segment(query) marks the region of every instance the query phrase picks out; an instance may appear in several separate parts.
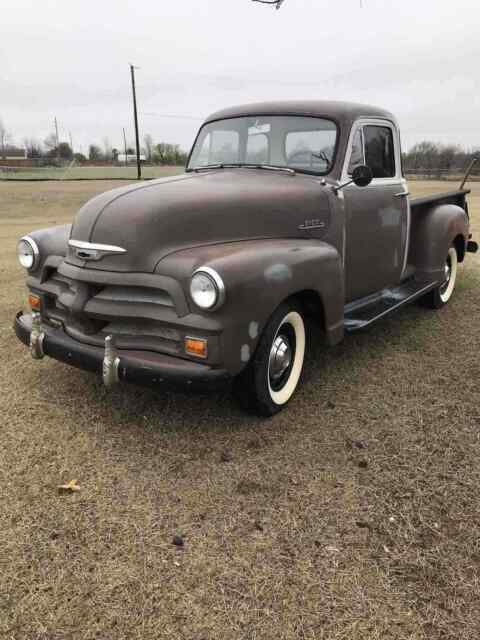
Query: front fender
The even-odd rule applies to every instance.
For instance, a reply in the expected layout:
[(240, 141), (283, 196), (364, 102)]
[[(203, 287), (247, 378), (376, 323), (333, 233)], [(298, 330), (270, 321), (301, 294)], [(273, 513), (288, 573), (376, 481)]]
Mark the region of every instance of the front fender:
[(34, 271), (29, 272), (29, 275), (39, 277), (46, 266), (57, 267), (66, 255), (67, 249), (67, 245), (71, 229), (71, 224), (67, 224), (34, 231), (26, 235), (32, 238), (38, 246), (40, 254), (40, 259)]
[(445, 261), (449, 248), (457, 237), (462, 236), (462, 260), (468, 237), (469, 221), (465, 210), (459, 206), (452, 204), (444, 204), (427, 209), (412, 207), (412, 217), (411, 240), (409, 254), (409, 263), (415, 266), (418, 274), (426, 279), (443, 278)]
[[(341, 256), (333, 246), (318, 240), (293, 239), (289, 240), (266, 240), (239, 242), (191, 249), (175, 253), (161, 261), (157, 268), (157, 272), (179, 279), (187, 292), (191, 275), (201, 266), (208, 266), (216, 270), (223, 279), (226, 289), (226, 301), (219, 310), (208, 314), (217, 317), (223, 328), (223, 348), (225, 364), (232, 373), (237, 374), (253, 354), (262, 331), (275, 309), (285, 300), (293, 295), (308, 291), (318, 294), (323, 311), (323, 320), (329, 342), (335, 344), (343, 338), (344, 282)], [(191, 300), (192, 310), (198, 312)]]

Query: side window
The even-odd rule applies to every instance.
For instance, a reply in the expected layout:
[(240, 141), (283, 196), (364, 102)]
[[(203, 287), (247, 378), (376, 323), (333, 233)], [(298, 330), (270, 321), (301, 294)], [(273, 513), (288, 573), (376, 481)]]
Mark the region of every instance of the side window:
[(390, 127), (371, 125), (367, 125), (363, 127), (365, 151), (365, 163), (372, 171), (374, 178), (387, 178), (394, 177), (396, 173), (395, 166), (394, 144), (392, 131)]
[(351, 175), (356, 166), (365, 165), (364, 150), (363, 137), (361, 128), (358, 128), (355, 134), (352, 145), (352, 149), (348, 169), (348, 175)]

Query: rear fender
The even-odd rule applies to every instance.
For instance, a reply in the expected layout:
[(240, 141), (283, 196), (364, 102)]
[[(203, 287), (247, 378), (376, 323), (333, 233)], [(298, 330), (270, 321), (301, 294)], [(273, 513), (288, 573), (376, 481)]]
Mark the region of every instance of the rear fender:
[(466, 246), (468, 241), (469, 223), (468, 217), (464, 209), (456, 205), (450, 204), (444, 204), (426, 209), (422, 207), (413, 207), (409, 256), (409, 264), (415, 266), (419, 278), (427, 280), (441, 280), (444, 276), (444, 266), (449, 247), (455, 242), (459, 256), (461, 262), (465, 254)]

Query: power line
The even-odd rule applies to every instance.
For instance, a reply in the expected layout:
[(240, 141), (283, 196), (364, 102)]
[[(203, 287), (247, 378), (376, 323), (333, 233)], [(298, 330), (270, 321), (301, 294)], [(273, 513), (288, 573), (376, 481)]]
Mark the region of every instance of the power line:
[(183, 115), (161, 114), (149, 112), (141, 112), (142, 116), (162, 118), (169, 119), (177, 119), (186, 120), (199, 121), (203, 121), (204, 118), (200, 117), (189, 116)]

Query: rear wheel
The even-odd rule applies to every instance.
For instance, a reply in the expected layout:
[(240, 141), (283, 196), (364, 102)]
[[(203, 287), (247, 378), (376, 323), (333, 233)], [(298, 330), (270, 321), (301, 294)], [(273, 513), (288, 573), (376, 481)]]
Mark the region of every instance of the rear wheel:
[(457, 277), (458, 267), (458, 255), (455, 246), (451, 246), (448, 252), (444, 268), (445, 278), (444, 282), (438, 287), (430, 292), (426, 297), (426, 301), (431, 308), (440, 309), (448, 303), (454, 292)]
[(274, 313), (263, 332), (256, 351), (252, 359), (235, 383), (235, 393), (242, 406), (249, 411), (264, 416), (271, 416), (281, 410), (288, 402), (296, 390), (303, 368), (306, 336), (304, 320), (301, 312), (296, 305), (289, 303), (284, 303)]

